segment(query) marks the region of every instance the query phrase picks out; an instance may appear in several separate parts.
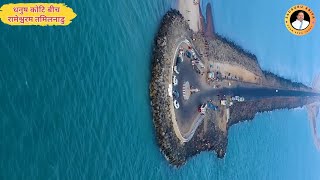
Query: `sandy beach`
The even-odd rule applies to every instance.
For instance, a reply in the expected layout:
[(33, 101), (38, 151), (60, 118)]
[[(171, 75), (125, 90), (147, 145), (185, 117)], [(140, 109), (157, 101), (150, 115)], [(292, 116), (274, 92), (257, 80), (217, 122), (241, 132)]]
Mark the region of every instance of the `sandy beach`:
[(188, 22), (190, 27), (194, 32), (198, 32), (201, 28), (201, 23), (200, 19), (201, 17), (199, 4), (200, 0), (178, 0), (178, 4), (177, 2), (178, 7), (177, 8), (183, 16)]

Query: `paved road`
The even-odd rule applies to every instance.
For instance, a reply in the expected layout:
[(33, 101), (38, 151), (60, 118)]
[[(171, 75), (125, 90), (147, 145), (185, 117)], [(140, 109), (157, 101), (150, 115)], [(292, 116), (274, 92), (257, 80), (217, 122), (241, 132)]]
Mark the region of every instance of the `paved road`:
[[(224, 95), (229, 96), (236, 96), (234, 95), (243, 96), (247, 100), (254, 100), (264, 98), (282, 96), (280, 97), (289, 96), (315, 96), (320, 94), (316, 93), (285, 90), (281, 90), (265, 88), (243, 88), (221, 89), (214, 89), (205, 91), (201, 91), (201, 87), (199, 75), (193, 69), (189, 58), (184, 57), (184, 62), (179, 64), (179, 74), (175, 74), (172, 70), (172, 73), (176, 75), (178, 80), (178, 86), (173, 86), (173, 90), (178, 90), (181, 96), (177, 99), (180, 104), (180, 108), (177, 110), (175, 110), (176, 118), (173, 119), (172, 119), (174, 126), (175, 132), (179, 139), (183, 142), (187, 142), (193, 137), (194, 133), (205, 117), (197, 112), (199, 105), (211, 99), (218, 100), (218, 94), (220, 98)], [(190, 85), (200, 89), (200, 92), (192, 95), (188, 101), (183, 101), (182, 90), (182, 86), (184, 81), (189, 81)], [(187, 48), (187, 44), (191, 43), (187, 40), (181, 40), (177, 47), (175, 52), (176, 56), (172, 60), (174, 65), (176, 60), (179, 47)], [(190, 124), (189, 129), (185, 134), (181, 130), (176, 119), (179, 118), (181, 124)], [(196, 53), (199, 58), (199, 55), (196, 51)]]
[(218, 99), (218, 94), (220, 98), (224, 95), (229, 96), (236, 96), (234, 95), (242, 96), (247, 100), (255, 100), (264, 98), (275, 97), (279, 97), (300, 96), (313, 96), (320, 95), (316, 93), (285, 90), (279, 90), (276, 93), (276, 89), (260, 88), (234, 88), (232, 89), (218, 89), (220, 90), (215, 89), (208, 91), (195, 94), (189, 99), (188, 103), (184, 105), (179, 108), (182, 112), (181, 117), (186, 119), (196, 112), (199, 105), (209, 100), (210, 99)]
[(226, 95), (233, 95), (231, 96), (237, 95), (244, 96), (246, 100), (251, 99), (251, 100), (271, 97), (298, 96), (319, 96), (320, 94), (315, 93), (303, 92), (284, 90), (280, 90), (276, 93), (276, 89), (272, 89), (262, 88), (258, 89), (240, 88), (233, 88), (235, 89), (214, 90), (198, 94), (193, 97), (188, 104), (180, 107), (178, 111), (176, 111), (183, 120), (189, 119), (189, 122), (182, 122), (185, 123), (191, 124), (188, 132), (186, 133), (180, 132), (186, 141), (185, 142), (189, 141), (193, 137), (194, 133), (198, 127), (202, 122), (204, 120), (204, 116), (200, 116), (199, 113), (196, 118), (193, 119), (189, 118), (198, 113), (197, 110), (198, 106), (203, 103), (210, 99), (217, 98), (218, 94), (222, 95), (222, 91)]

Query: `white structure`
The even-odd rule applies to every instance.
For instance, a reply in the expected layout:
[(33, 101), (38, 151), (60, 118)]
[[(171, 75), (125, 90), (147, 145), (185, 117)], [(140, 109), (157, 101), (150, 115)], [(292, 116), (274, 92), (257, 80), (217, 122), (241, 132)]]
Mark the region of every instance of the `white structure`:
[(188, 81), (187, 81), (183, 84), (182, 93), (183, 91), (183, 96), (184, 100), (188, 100), (191, 94), (190, 87), (190, 85)]
[(230, 98), (232, 99), (230, 100), (237, 101), (239, 100), (239, 96), (235, 96)]
[(234, 105), (232, 104), (234, 103), (228, 100), (221, 100), (221, 105), (230, 107), (230, 106)]
[(230, 99), (233, 101), (243, 102), (245, 99), (243, 98), (245, 97), (235, 96)]
[(214, 72), (208, 72), (208, 79), (214, 79), (215, 77), (215, 76)]
[(191, 94), (192, 93), (196, 93), (200, 91), (200, 90), (196, 88), (194, 89), (190, 89)]
[(168, 87), (168, 94), (171, 98), (172, 96), (172, 84), (169, 84)]

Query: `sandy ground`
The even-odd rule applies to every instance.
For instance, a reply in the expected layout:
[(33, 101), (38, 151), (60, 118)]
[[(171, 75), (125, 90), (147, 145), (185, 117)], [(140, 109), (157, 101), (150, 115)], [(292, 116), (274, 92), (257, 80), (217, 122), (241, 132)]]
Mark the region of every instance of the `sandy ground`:
[(226, 107), (221, 107), (220, 105), (220, 112), (219, 110), (218, 115), (216, 119), (215, 119), (216, 121), (217, 126), (218, 124), (218, 128), (224, 132), (227, 132), (227, 118), (229, 109), (224, 108)]
[[(240, 81), (245, 82), (258, 84), (262, 81), (260, 81), (261, 77), (256, 75), (253, 73), (245, 69), (238, 66), (233, 65), (224, 63), (214, 63), (214, 69), (216, 70), (218, 66), (219, 73), (220, 71), (223, 76), (227, 76), (227, 78), (231, 78), (231, 76), (234, 80), (236, 75), (237, 79), (241, 78), (240, 79)], [(230, 77), (229, 75), (230, 72)]]
[(199, 2), (201, 0), (178, 0), (178, 6), (177, 8), (184, 17), (187, 20), (191, 20), (187, 22), (189, 23), (191, 29), (195, 32), (197, 32), (199, 31), (201, 26), (200, 17), (200, 9), (199, 5), (193, 3), (195, 2)]

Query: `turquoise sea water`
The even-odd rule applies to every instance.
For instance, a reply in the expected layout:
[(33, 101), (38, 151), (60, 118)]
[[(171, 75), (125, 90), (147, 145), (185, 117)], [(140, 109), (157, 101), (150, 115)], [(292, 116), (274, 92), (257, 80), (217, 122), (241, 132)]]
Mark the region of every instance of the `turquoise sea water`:
[[(186, 179), (319, 179), (318, 167), (320, 160), (319, 154), (314, 147), (305, 109), (301, 108), (291, 111), (286, 110), (260, 114), (251, 122), (246, 122), (232, 127), (229, 133), (229, 144), (225, 159), (217, 159), (212, 152), (204, 152), (189, 161), (186, 165), (179, 169), (170, 167), (160, 152), (154, 136), (148, 88), (149, 87), (152, 45), (162, 17), (175, 2), (167, 0), (142, 1), (133, 0), (99, 1), (65, 1), (78, 15), (69, 27), (11, 27), (0, 23), (0, 63), (0, 179)], [(319, 47), (318, 41), (314, 40), (319, 29), (317, 25), (312, 34), (299, 39), (287, 34), (280, 23), (274, 25), (282, 30), (275, 30), (263, 36), (251, 32), (259, 31), (261, 26), (252, 26), (251, 19), (243, 23), (251, 29), (246, 32), (240, 24), (234, 29), (239, 16), (233, 7), (243, 8), (250, 4), (249, 1), (237, 4), (233, 1), (212, 1), (217, 31), (231, 38), (257, 55), (263, 67), (278, 72), (283, 68), (280, 74), (306, 83), (310, 82), (315, 71), (317, 53), (314, 49)], [(312, 63), (305, 63), (304, 69), (294, 69), (302, 67), (297, 62), (304, 64), (305, 59), (296, 57), (294, 62), (288, 56), (288, 47), (280, 55), (277, 46), (283, 47), (285, 40), (298, 44), (306, 43), (308, 39), (312, 46), (311, 53), (300, 51), (296, 45), (291, 43), (294, 52), (313, 58)], [(264, 12), (265, 2), (260, 1), (252, 4), (245, 13), (250, 14), (260, 10)], [(281, 4), (281, 23), (284, 12), (291, 6), (292, 2)], [(269, 6), (276, 7), (275, 1), (268, 1)], [(284, 67), (275, 56), (286, 62)], [(0, 1), (0, 6), (10, 1)], [(220, 20), (219, 16), (224, 17), (225, 23)], [(294, 71), (304, 74), (302, 78)], [(275, 37), (266, 43), (268, 37)], [(286, 68), (294, 68), (289, 73)]]

